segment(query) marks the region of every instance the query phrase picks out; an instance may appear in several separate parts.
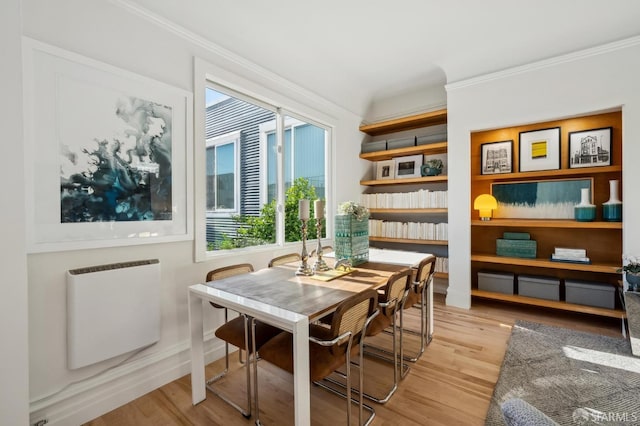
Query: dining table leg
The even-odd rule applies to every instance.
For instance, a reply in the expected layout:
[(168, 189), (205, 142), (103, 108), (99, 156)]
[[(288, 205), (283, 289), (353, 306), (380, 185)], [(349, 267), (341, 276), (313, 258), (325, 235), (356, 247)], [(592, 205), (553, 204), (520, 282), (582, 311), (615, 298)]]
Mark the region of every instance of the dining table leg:
[(305, 426), (310, 424), (310, 384), (309, 361), (309, 324), (307, 317), (295, 323), (292, 331), (294, 343), (293, 351), (294, 361), (294, 395), (295, 417), (295, 425), (300, 426)]
[(192, 403), (195, 405), (206, 399), (205, 375), (204, 352), (203, 327), (203, 299), (190, 291), (188, 293), (188, 311), (191, 341), (191, 375)]

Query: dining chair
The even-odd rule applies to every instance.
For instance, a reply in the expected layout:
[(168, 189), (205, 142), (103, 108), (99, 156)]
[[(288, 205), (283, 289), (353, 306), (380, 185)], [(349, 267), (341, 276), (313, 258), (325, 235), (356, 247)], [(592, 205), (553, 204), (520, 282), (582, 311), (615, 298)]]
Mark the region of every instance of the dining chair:
[[(282, 331), (270, 325), (260, 322), (256, 324), (255, 330), (256, 340), (251, 334), (253, 330), (249, 325), (251, 318), (243, 313), (228, 321), (228, 310), (223, 306), (210, 302), (213, 307), (224, 310), (224, 324), (216, 329), (215, 336), (225, 342), (225, 369), (206, 381), (206, 387), (214, 394), (239, 411), (248, 419), (251, 415), (251, 397), (250, 366), (249, 359), (255, 347), (259, 347), (270, 338)], [(247, 406), (244, 408), (216, 389), (214, 383), (226, 376), (229, 370), (229, 344), (239, 348), (239, 361), (245, 364), (247, 384)], [(219, 268), (208, 272), (206, 278), (207, 282), (247, 273), (253, 272), (253, 265), (246, 263)], [(246, 360), (242, 361), (242, 350), (246, 351)], [(255, 340), (255, 345), (250, 344)]]
[[(347, 425), (351, 420), (351, 357), (359, 354), (359, 365), (363, 363), (363, 338), (369, 325), (378, 314), (377, 307), (377, 291), (369, 289), (343, 300), (337, 307), (333, 316), (332, 322), (329, 326), (313, 323), (309, 325), (309, 351), (310, 361), (309, 365), (311, 381), (336, 394), (342, 395), (328, 386), (322, 384), (321, 380), (327, 377), (337, 369), (345, 366), (346, 371), (347, 391), (344, 396), (347, 402)], [(293, 335), (288, 332), (282, 332), (262, 346), (260, 350), (260, 356), (262, 360), (269, 362), (290, 373), (294, 374), (293, 356)], [(375, 414), (373, 408), (363, 404), (363, 372), (360, 367), (359, 372), (358, 424), (370, 424)], [(260, 424), (259, 417), (257, 363), (254, 358), (254, 373), (256, 424)], [(363, 423), (363, 412), (365, 408), (370, 414), (368, 419)]]
[(416, 308), (420, 310), (420, 331), (418, 332), (410, 328), (404, 328), (404, 332), (420, 336), (420, 346), (415, 355), (404, 356), (404, 359), (412, 362), (416, 362), (424, 352), (426, 345), (431, 341), (431, 331), (429, 326), (430, 320), (428, 312), (429, 304), (429, 293), (433, 284), (433, 276), (435, 269), (436, 256), (430, 255), (419, 262), (415, 277), (412, 281), (406, 300), (403, 307), (405, 309)]
[(268, 266), (270, 268), (276, 266), (301, 260), (301, 258), (300, 254), (296, 253), (290, 253), (288, 254), (282, 255), (274, 258), (269, 261)]
[[(332, 252), (333, 251), (333, 247), (329, 245), (325, 246), (322, 246), (322, 248), (323, 254)], [(309, 257), (312, 257), (316, 255), (317, 250), (315, 249), (313, 249), (310, 254)]]
[[(366, 336), (375, 336), (392, 326), (392, 359), (379, 353), (386, 351), (382, 348), (365, 343), (365, 354), (377, 357), (393, 364), (393, 383), (385, 396), (378, 397), (365, 393), (366, 397), (378, 403), (386, 403), (397, 389), (400, 378), (405, 376), (409, 368), (403, 361), (403, 307), (410, 289), (411, 283), (412, 270), (408, 268), (396, 272), (389, 277), (386, 285), (378, 291), (378, 306), (379, 314), (372, 321), (366, 332)], [(399, 316), (399, 326), (396, 322)]]

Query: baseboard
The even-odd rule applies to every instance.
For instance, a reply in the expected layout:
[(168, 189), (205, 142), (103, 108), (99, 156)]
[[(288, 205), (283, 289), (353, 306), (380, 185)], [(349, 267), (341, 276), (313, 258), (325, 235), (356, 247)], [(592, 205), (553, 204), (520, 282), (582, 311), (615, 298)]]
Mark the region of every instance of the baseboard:
[[(47, 398), (30, 403), (30, 425), (45, 419), (47, 425), (74, 426), (87, 422), (185, 375), (190, 373), (190, 346), (187, 340), (157, 353), (149, 354), (99, 375), (73, 385)], [(224, 356), (224, 344), (216, 340), (217, 345), (212, 345), (213, 332), (204, 338), (209, 344), (205, 353), (205, 363), (211, 362)]]

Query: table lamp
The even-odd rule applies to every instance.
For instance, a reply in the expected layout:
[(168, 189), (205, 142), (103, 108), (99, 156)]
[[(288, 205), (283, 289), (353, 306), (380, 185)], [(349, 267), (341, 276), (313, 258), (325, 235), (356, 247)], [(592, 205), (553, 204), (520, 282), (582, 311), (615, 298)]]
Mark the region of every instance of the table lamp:
[(492, 210), (497, 209), (497, 200), (492, 195), (488, 194), (482, 194), (475, 198), (474, 203), (474, 209), (479, 211), (480, 220), (487, 221), (491, 219), (492, 214)]

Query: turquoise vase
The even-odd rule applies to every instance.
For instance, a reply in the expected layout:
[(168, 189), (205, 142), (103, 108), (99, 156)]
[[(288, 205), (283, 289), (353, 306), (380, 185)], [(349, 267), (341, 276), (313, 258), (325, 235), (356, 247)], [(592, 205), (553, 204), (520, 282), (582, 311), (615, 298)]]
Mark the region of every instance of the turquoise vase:
[(590, 203), (590, 197), (589, 188), (581, 188), (581, 202), (575, 206), (574, 211), (575, 220), (583, 222), (589, 222), (594, 220), (596, 215), (596, 206)]
[(603, 221), (618, 222), (622, 221), (622, 202), (618, 199), (619, 189), (619, 180), (609, 180), (610, 188), (610, 196), (609, 200), (602, 205)]

